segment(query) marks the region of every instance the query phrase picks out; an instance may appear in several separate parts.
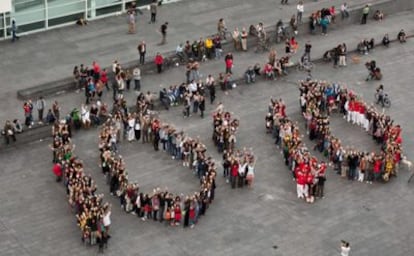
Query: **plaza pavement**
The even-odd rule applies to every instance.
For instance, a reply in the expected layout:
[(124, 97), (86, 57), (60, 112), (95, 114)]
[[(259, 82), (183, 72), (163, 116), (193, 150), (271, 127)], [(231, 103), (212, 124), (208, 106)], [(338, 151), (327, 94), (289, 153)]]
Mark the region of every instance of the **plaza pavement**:
[[(99, 186), (98, 191), (105, 193), (105, 199), (113, 204), (113, 222), (112, 235), (106, 255), (201, 255), (261, 255), (294, 256), (301, 255), (324, 256), (339, 255), (339, 244), (342, 239), (351, 242), (352, 255), (375, 256), (403, 256), (412, 255), (414, 248), (412, 213), (414, 209), (414, 183), (407, 184), (408, 172), (403, 169), (398, 177), (387, 184), (368, 185), (341, 179), (329, 169), (325, 198), (311, 205), (296, 199), (295, 185), (269, 135), (265, 134), (264, 122), (268, 101), (271, 96), (283, 98), (287, 105), (287, 115), (303, 123), (299, 114), (297, 80), (304, 78), (304, 74), (293, 72), (285, 82), (263, 81), (250, 86), (242, 85), (225, 96), (219, 91), (217, 101), (222, 101), (227, 109), (240, 119), (238, 142), (239, 147), (252, 147), (258, 157), (255, 187), (251, 190), (243, 189), (232, 190), (221, 177), (217, 178), (216, 199), (194, 230), (166, 227), (150, 221), (143, 223), (134, 216), (126, 214), (119, 209), (119, 202), (108, 194), (108, 188), (98, 167), (97, 130), (93, 129), (76, 134), (74, 140), (76, 147), (75, 153), (81, 158)], [(0, 155), (2, 166), (0, 170), (0, 241), (1, 255), (96, 255), (97, 247), (87, 248), (81, 244), (74, 216), (70, 211), (64, 189), (61, 184), (55, 184), (51, 169), (51, 153), (47, 147), (48, 141), (26, 144), (23, 150), (8, 151)], [(392, 100), (392, 107), (388, 111), (395, 121), (403, 126), (404, 147), (409, 159), (414, 159), (412, 142), (414, 129), (411, 124), (414, 92), (410, 89), (414, 76), (411, 67), (414, 62), (414, 43), (410, 39), (405, 45), (395, 44), (388, 49), (378, 48), (372, 54), (362, 57), (361, 64), (349, 64), (347, 68), (332, 69), (330, 65), (318, 64), (313, 73), (314, 78), (335, 81), (344, 81), (369, 102), (373, 100), (373, 93), (379, 82), (364, 82), (367, 73), (363, 62), (374, 58), (384, 74), (383, 83)], [(139, 181), (145, 192), (156, 186), (167, 186), (174, 192), (190, 193), (197, 188), (197, 180), (192, 174), (162, 152), (155, 153), (149, 145), (122, 142), (121, 153), (127, 160), (130, 179)], [(211, 119), (209, 114), (214, 107), (207, 104), (207, 116), (204, 120), (196, 116), (186, 119), (181, 116), (181, 107), (159, 112), (162, 119), (171, 122), (192, 136), (199, 136), (216, 160), (220, 159), (211, 142)], [(341, 116), (334, 116), (330, 129), (347, 144), (368, 150), (376, 147), (369, 136), (359, 128), (343, 122)], [(310, 147), (314, 145), (305, 138), (306, 144)]]
[[(71, 26), (22, 37), (17, 43), (12, 44), (8, 41), (0, 42), (0, 76), (2, 80), (0, 90), (0, 120), (11, 119), (16, 117), (15, 113), (21, 113), (22, 102), (16, 99), (16, 91), (22, 89), (70, 76), (74, 66), (83, 63), (89, 66), (92, 60), (96, 60), (103, 66), (107, 66), (115, 59), (127, 62), (138, 58), (136, 49), (138, 41), (143, 40), (147, 41), (148, 49), (148, 56), (153, 56), (157, 51), (164, 52), (175, 49), (177, 44), (187, 39), (193, 40), (216, 32), (217, 20), (223, 16), (230, 31), (236, 26), (240, 28), (244, 26), (248, 28), (250, 24), (257, 24), (260, 20), (266, 24), (275, 24), (280, 17), (286, 20), (296, 13), (296, 5), (292, 2), (288, 5), (280, 5), (279, 1), (267, 0), (253, 2), (245, 0), (213, 0), (209, 1), (195, 0), (188, 0), (177, 3), (161, 6), (157, 17), (159, 22), (154, 25), (147, 24), (149, 13), (145, 11), (143, 16), (139, 16), (137, 27), (138, 33), (132, 36), (127, 34), (127, 27), (124, 16), (107, 18), (91, 22), (87, 27)], [(305, 12), (303, 20), (307, 23), (307, 17), (312, 11), (333, 5), (339, 10), (342, 0), (329, 0), (312, 1), (305, 1)], [(160, 36), (157, 31), (162, 21), (169, 21), (168, 44), (164, 46), (155, 45), (160, 41)], [(348, 0), (347, 2), (350, 7), (363, 5), (360, 0)], [(371, 4), (382, 0), (371, 0)]]

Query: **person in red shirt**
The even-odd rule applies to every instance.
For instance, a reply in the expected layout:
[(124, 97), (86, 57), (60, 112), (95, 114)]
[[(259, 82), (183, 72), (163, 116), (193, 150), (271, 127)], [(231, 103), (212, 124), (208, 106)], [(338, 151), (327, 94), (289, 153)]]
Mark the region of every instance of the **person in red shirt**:
[(239, 164), (238, 162), (234, 160), (231, 166), (231, 186), (233, 190), (236, 186), (238, 177)]
[(274, 79), (275, 77), (273, 69), (273, 67), (270, 63), (266, 63), (264, 69), (265, 78), (268, 79)]
[(56, 177), (56, 182), (60, 182), (62, 178), (62, 167), (60, 163), (55, 163), (52, 169), (52, 170)]
[(225, 57), (225, 64), (226, 68), (225, 73), (228, 74), (232, 74), (233, 61), (233, 57), (232, 53), (227, 53)]
[(107, 91), (111, 91), (110, 90), (108, 83), (107, 70), (104, 68), (100, 73), (100, 79), (101, 81), (105, 86), (107, 90)]
[(160, 55), (159, 51), (155, 57), (154, 61), (157, 67), (158, 74), (159, 73), (163, 72), (162, 71), (162, 67), (164, 60), (161, 54)]

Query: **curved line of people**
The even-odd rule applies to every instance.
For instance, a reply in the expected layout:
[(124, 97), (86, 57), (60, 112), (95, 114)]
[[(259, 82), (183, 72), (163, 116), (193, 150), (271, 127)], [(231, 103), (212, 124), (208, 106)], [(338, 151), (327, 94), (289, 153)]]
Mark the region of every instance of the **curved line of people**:
[[(300, 102), (303, 115), (306, 121), (306, 127), (310, 140), (316, 140), (317, 142), (314, 149), (319, 151), (325, 155), (334, 166), (334, 169), (343, 176), (347, 176), (349, 180), (356, 180), (369, 183), (382, 180), (387, 181), (393, 176), (397, 176), (399, 164), (402, 158), (402, 130), (399, 124), (394, 124), (392, 119), (387, 115), (380, 112), (372, 106), (368, 104), (352, 91), (335, 83), (311, 81), (302, 81), (300, 88)], [(343, 114), (344, 119), (351, 123), (362, 127), (381, 147), (381, 152), (366, 152), (353, 148), (347, 148), (341, 144), (341, 140), (333, 135), (329, 128), (329, 115), (335, 111)]]
[(150, 219), (166, 223), (173, 226), (193, 227), (204, 214), (214, 199), (216, 185), (215, 181), (216, 167), (213, 159), (207, 155), (206, 148), (199, 140), (190, 138), (181, 131), (177, 131), (172, 125), (162, 122), (151, 112), (128, 113), (126, 116), (127, 120), (124, 136), (130, 141), (142, 139), (142, 143), (151, 143), (156, 151), (161, 149), (171, 155), (172, 159), (182, 161), (184, 167), (188, 167), (200, 180), (200, 191), (190, 195), (174, 195), (166, 189), (155, 188), (152, 193), (141, 191), (139, 184), (129, 182), (124, 159), (118, 153), (118, 146), (121, 136), (122, 113), (118, 112), (104, 123), (100, 133), (99, 149), (101, 153), (101, 169), (107, 180), (111, 195), (118, 196), (122, 208), (128, 213), (138, 216), (143, 221)]
[(111, 237), (109, 233), (111, 222), (111, 205), (103, 201), (104, 194), (97, 194), (97, 186), (92, 177), (84, 172), (84, 164), (82, 160), (77, 157), (74, 153), (75, 146), (71, 140), (72, 132), (70, 124), (65, 120), (59, 120), (52, 125), (52, 133), (53, 141), (50, 147), (53, 153), (53, 166), (52, 170), (56, 178), (56, 182), (62, 182), (65, 187), (69, 205), (76, 216), (77, 224), (81, 231), (81, 239), (83, 243), (92, 245), (99, 244), (100, 251), (107, 246), (108, 239)]

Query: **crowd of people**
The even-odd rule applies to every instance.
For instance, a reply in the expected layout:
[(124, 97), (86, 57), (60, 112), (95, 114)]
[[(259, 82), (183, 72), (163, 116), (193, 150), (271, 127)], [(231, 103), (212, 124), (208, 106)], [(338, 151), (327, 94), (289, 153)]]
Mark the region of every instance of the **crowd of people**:
[[(357, 180), (372, 184), (373, 181), (388, 181), (390, 177), (397, 176), (399, 164), (402, 158), (402, 128), (397, 124), (385, 113), (380, 112), (371, 105), (365, 102), (356, 94), (352, 91), (338, 84), (324, 81), (302, 81), (300, 87), (300, 102), (303, 115), (306, 121), (306, 127), (310, 140), (315, 140), (316, 144), (314, 148), (324, 154), (334, 166), (337, 173), (347, 177), (351, 180)], [(371, 135), (374, 140), (381, 148), (381, 152), (367, 152), (351, 147), (347, 147), (343, 145), (340, 139), (333, 135), (329, 127), (329, 123), (330, 115), (335, 112), (342, 114), (345, 120), (362, 128)]]
[[(194, 139), (175, 129), (173, 125), (161, 122), (155, 113), (150, 110), (150, 103), (143, 101), (141, 103), (138, 96), (137, 107), (137, 112), (133, 113), (120, 110), (115, 110), (113, 115), (103, 124), (99, 137), (99, 149), (101, 153), (101, 168), (109, 186), (111, 195), (118, 196), (123, 210), (139, 217), (143, 221), (150, 219), (156, 221), (164, 222), (172, 226), (193, 227), (204, 214), (214, 200), (216, 184), (215, 180), (217, 167), (213, 159), (207, 155), (206, 147), (198, 138)], [(182, 162), (183, 166), (189, 168), (198, 177), (200, 184), (200, 190), (186, 196), (172, 193), (166, 189), (155, 188), (152, 192), (142, 192), (138, 183), (129, 183), (128, 175), (123, 158), (119, 155), (118, 146), (122, 138), (130, 142), (135, 141), (141, 141), (152, 145), (156, 152), (161, 149), (171, 155), (172, 159)]]
[(101, 252), (105, 248), (110, 237), (109, 233), (111, 222), (111, 205), (103, 201), (103, 194), (97, 194), (97, 186), (92, 177), (84, 172), (84, 162), (74, 154), (74, 150), (75, 146), (71, 140), (72, 134), (71, 125), (65, 120), (59, 120), (54, 123), (52, 127), (52, 133), (53, 141), (50, 147), (53, 153), (53, 166), (52, 170), (56, 178), (56, 182), (62, 182), (65, 187), (69, 205), (76, 216), (77, 223), (81, 231), (81, 238), (84, 243), (92, 245), (98, 244)]
[(286, 114), (286, 106), (282, 99), (276, 100), (271, 98), (268, 108), (268, 113), (265, 118), (265, 124), (266, 132), (272, 135), (275, 140), (277, 147), (281, 149), (285, 164), (292, 173), (293, 178), (296, 183), (297, 198), (304, 200), (309, 203), (313, 203), (316, 198), (324, 198), (324, 186), (326, 179), (326, 174), (327, 164), (323, 161), (319, 162), (317, 158), (311, 154), (309, 150), (303, 142), (301, 134), (299, 132), (299, 125), (288, 118)]
[(247, 185), (248, 188), (252, 188), (255, 175), (255, 164), (257, 160), (251, 148), (249, 149), (243, 148), (243, 150), (237, 149), (236, 144), (237, 141), (236, 136), (239, 126), (239, 121), (237, 118), (233, 118), (231, 112), (225, 111), (223, 105), (220, 102), (213, 114), (213, 133), (212, 137), (213, 141), (216, 146), (219, 153), (222, 153), (223, 177), (226, 178), (226, 182), (231, 184), (232, 189), (237, 187), (241, 188)]

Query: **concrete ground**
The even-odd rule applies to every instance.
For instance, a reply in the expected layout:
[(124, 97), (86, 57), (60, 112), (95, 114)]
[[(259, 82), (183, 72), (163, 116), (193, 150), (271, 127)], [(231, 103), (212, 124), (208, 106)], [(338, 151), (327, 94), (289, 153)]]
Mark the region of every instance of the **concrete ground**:
[[(309, 40), (313, 46), (311, 54), (313, 58), (320, 58), (326, 50), (344, 42), (347, 44), (349, 51), (355, 49), (358, 42), (363, 38), (369, 38), (373, 37), (379, 42), (385, 33), (389, 33), (391, 38), (395, 38), (399, 30), (404, 27), (408, 34), (414, 33), (414, 30), (410, 29), (414, 23), (414, 16), (412, 12), (402, 12), (397, 15), (388, 17), (382, 22), (372, 22), (365, 26), (353, 25), (340, 29), (336, 29), (328, 31), (328, 36), (321, 36), (319, 33), (314, 35), (299, 35), (298, 39), (300, 47), (298, 53), (292, 57), (296, 63), (303, 53), (303, 46)], [(0, 94), (0, 108), (4, 111), (0, 111), (0, 120), (13, 119), (17, 117), (24, 121), (22, 108), (23, 102), (16, 98), (16, 90), (23, 84), (15, 83), (16, 87), (12, 86), (0, 88), (5, 91)], [(143, 76), (142, 81), (142, 89), (145, 91), (149, 90), (158, 93), (160, 86), (168, 86), (172, 84), (179, 84), (185, 80), (185, 67), (181, 67), (169, 70), (162, 75), (155, 75)], [(264, 64), (267, 60), (267, 53), (254, 53), (254, 45), (248, 45), (248, 52), (242, 53), (238, 53), (235, 57), (234, 67), (233, 71), (236, 78), (241, 77), (248, 66), (257, 63)], [(54, 99), (58, 100), (62, 109), (61, 113), (69, 113), (75, 106), (79, 108), (85, 97), (82, 91), (80, 94), (72, 93), (68, 93), (52, 97), (46, 99), (50, 108)], [(200, 72), (205, 77), (209, 74), (213, 74), (216, 78), (220, 72), (224, 72), (224, 59), (217, 61), (211, 61), (201, 64)], [(280, 55), (284, 56), (284, 44), (279, 44), (274, 46)], [(61, 77), (65, 77), (67, 73), (58, 70), (61, 66), (51, 69), (56, 71), (56, 77), (59, 73)], [(41, 76), (35, 76), (34, 78), (26, 81), (36, 81), (36, 79), (47, 79), (47, 77)], [(131, 93), (125, 96), (132, 102), (136, 95)], [(37, 65), (32, 65), (26, 72), (37, 69)], [(110, 102), (110, 95), (104, 95), (105, 100)], [(12, 79), (17, 79), (21, 76), (6, 76)], [(70, 48), (62, 48), (62, 52), (69, 51)], [(0, 73), (4, 71), (0, 67)]]
[[(293, 72), (283, 81), (262, 81), (250, 86), (241, 85), (227, 95), (219, 92), (217, 101), (222, 101), (227, 109), (240, 119), (241, 123), (238, 139), (238, 147), (252, 147), (258, 157), (256, 181), (253, 190), (242, 189), (232, 190), (221, 177), (217, 178), (217, 187), (216, 199), (206, 215), (193, 230), (166, 227), (158, 223), (142, 222), (135, 217), (120, 211), (118, 200), (108, 195), (108, 188), (98, 167), (97, 130), (92, 129), (75, 135), (76, 154), (82, 158), (106, 199), (114, 205), (112, 235), (106, 255), (270, 255), (286, 256), (309, 255), (326, 256), (339, 255), (338, 247), (342, 239), (351, 242), (351, 255), (375, 256), (380, 255), (407, 256), (414, 252), (414, 243), (412, 215), (414, 208), (414, 183), (407, 184), (409, 173), (403, 169), (398, 177), (387, 184), (368, 185), (341, 179), (330, 169), (326, 186), (326, 197), (312, 205), (296, 199), (294, 183), (270, 137), (264, 133), (264, 119), (268, 101), (271, 96), (283, 98), (287, 105), (287, 114), (303, 124), (299, 111), (296, 81), (304, 78), (306, 74)], [(2, 166), (0, 173), (0, 241), (1, 255), (96, 255), (97, 247), (87, 248), (82, 245), (74, 216), (69, 209), (64, 189), (61, 184), (55, 184), (51, 169), (51, 153), (47, 146), (50, 141), (42, 141), (23, 146), (17, 150), (10, 150), (0, 155)], [(367, 72), (363, 62), (374, 58), (384, 74), (383, 83), (392, 100), (392, 107), (387, 112), (403, 127), (405, 151), (409, 159), (414, 159), (412, 142), (414, 129), (411, 124), (414, 94), (410, 87), (414, 77), (411, 67), (414, 62), (414, 42), (410, 39), (405, 45), (393, 44), (389, 49), (377, 48), (372, 54), (362, 57), (361, 64), (349, 64), (346, 68), (334, 69), (329, 64), (317, 64), (312, 76), (318, 79), (345, 82), (368, 101), (373, 101), (374, 91), (379, 82), (364, 82)], [(121, 152), (127, 161), (131, 180), (137, 180), (146, 192), (155, 186), (168, 186), (171, 191), (188, 193), (197, 188), (197, 180), (190, 172), (161, 152), (153, 152), (150, 146), (137, 143), (121, 143)], [(220, 159), (210, 140), (212, 131), (210, 116), (203, 119), (196, 116), (184, 120), (181, 115), (181, 106), (167, 111), (160, 111), (161, 118), (175, 124), (192, 136), (200, 136), (216, 160)], [(332, 131), (347, 144), (367, 149), (376, 148), (371, 139), (359, 128), (343, 122), (339, 115), (332, 120)], [(154, 78), (154, 84), (182, 78), (182, 74), (171, 72)], [(238, 62), (244, 59), (243, 66), (248, 65), (250, 53), (236, 55), (236, 71), (239, 75), (244, 68), (238, 68)], [(342, 37), (360, 37), (352, 33), (331, 34), (325, 39), (342, 41)], [(217, 72), (216, 64), (212, 62), (203, 67), (203, 73)], [(74, 94), (66, 96), (78, 103), (80, 97)], [(409, 24), (413, 24), (410, 16), (399, 16)], [(213, 106), (207, 104), (207, 112), (211, 113)], [(315, 46), (315, 55), (319, 54)]]
[[(86, 27), (71, 26), (22, 37), (17, 43), (12, 44), (8, 41), (0, 42), (0, 77), (4, 78), (0, 87), (0, 106), (2, 110), (0, 114), (0, 120), (16, 117), (15, 113), (21, 113), (22, 102), (16, 100), (16, 91), (22, 89), (70, 76), (74, 66), (83, 63), (90, 65), (93, 60), (97, 60), (103, 66), (108, 66), (115, 58), (124, 63), (138, 58), (136, 48), (139, 41), (144, 40), (148, 43), (148, 56), (153, 56), (157, 51), (164, 52), (174, 50), (178, 43), (188, 39), (192, 40), (215, 33), (218, 19), (222, 17), (226, 20), (230, 32), (235, 27), (248, 27), (261, 21), (265, 24), (275, 24), (280, 17), (286, 20), (296, 13), (296, 5), (292, 2), (288, 5), (280, 5), (279, 1), (265, 0), (253, 2), (244, 0), (213, 0), (209, 1), (195, 0), (189, 0), (159, 7), (158, 23), (153, 25), (148, 24), (149, 12), (145, 11), (143, 16), (138, 16), (137, 35), (127, 35), (126, 16), (112, 17), (92, 22)], [(306, 17), (313, 11), (334, 5), (339, 9), (342, 0), (321, 0), (317, 1), (307, 0), (305, 6), (304, 21), (308, 21)], [(159, 27), (163, 21), (170, 21), (168, 33), (168, 44), (164, 46), (155, 45), (160, 41)], [(362, 4), (360, 0), (347, 0), (349, 7)], [(382, 0), (370, 0), (371, 4)]]

